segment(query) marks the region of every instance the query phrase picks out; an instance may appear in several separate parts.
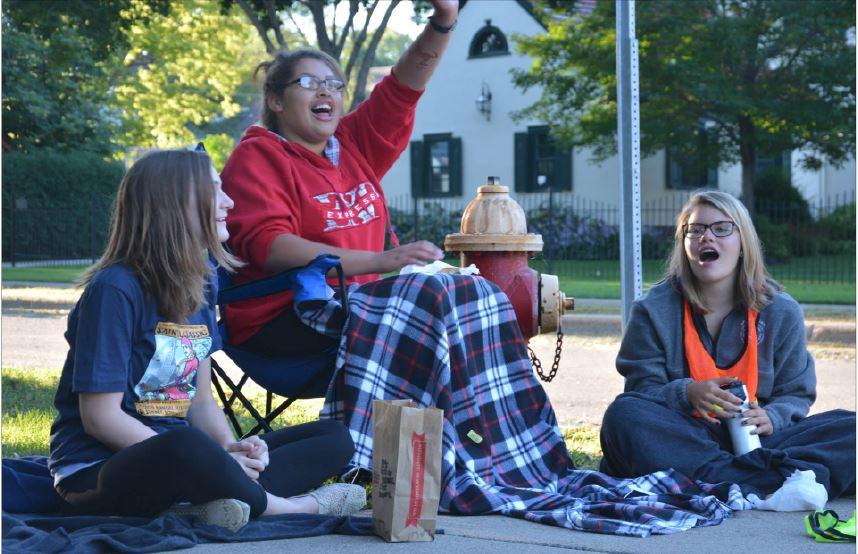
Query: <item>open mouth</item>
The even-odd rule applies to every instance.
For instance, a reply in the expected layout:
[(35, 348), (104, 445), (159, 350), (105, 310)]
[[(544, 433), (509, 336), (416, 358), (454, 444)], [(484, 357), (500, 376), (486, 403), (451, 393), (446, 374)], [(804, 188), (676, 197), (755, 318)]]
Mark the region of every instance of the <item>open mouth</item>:
[(708, 262), (717, 260), (720, 256), (717, 251), (710, 249), (705, 249), (700, 252), (699, 257), (700, 262)]
[(333, 110), (331, 105), (327, 103), (323, 103), (318, 105), (311, 108), (311, 112), (317, 115), (329, 117), (332, 115)]

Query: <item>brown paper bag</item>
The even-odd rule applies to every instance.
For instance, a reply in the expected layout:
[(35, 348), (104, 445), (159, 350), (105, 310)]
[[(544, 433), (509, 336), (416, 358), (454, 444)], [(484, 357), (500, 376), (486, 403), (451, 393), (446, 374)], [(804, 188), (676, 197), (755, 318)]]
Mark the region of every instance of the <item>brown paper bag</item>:
[(374, 400), (372, 413), (373, 429), (373, 488), (372, 495), (374, 528), (377, 534), (388, 542), (429, 541), (434, 540), (440, 496), (443, 411), (435, 408), (420, 409), (414, 402), (406, 400)]

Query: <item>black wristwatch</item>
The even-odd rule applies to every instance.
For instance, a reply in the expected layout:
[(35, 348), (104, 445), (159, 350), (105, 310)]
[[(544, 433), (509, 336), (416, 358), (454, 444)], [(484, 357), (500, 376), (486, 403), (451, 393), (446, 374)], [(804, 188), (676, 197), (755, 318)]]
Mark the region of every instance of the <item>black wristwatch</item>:
[(442, 34), (446, 34), (452, 31), (456, 27), (457, 23), (457, 18), (452, 25), (448, 26), (443, 26), (439, 24), (434, 20), (434, 16), (428, 18), (429, 23), (434, 30)]

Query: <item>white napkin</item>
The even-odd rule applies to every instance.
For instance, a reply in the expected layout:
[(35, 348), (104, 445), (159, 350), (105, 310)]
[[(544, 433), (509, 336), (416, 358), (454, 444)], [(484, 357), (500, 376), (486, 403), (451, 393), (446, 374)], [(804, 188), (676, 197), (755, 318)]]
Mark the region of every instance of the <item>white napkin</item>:
[(796, 470), (784, 483), (780, 488), (763, 501), (754, 494), (747, 495), (753, 509), (775, 511), (810, 511), (823, 509), (828, 500), (828, 494), (823, 485), (816, 481), (815, 474), (812, 470)]
[(456, 273), (464, 275), (480, 275), (479, 270), (473, 263), (464, 268), (456, 267), (439, 260), (425, 265), (410, 264), (401, 269), (400, 274), (417, 273), (431, 274), (442, 273)]

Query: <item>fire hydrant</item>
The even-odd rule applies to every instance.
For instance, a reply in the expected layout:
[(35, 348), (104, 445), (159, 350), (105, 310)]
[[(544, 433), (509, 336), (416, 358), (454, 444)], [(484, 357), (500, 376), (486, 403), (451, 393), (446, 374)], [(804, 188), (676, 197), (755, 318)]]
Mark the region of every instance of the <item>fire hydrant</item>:
[(566, 297), (559, 289), (559, 279), (556, 275), (539, 274), (528, 266), (529, 255), (542, 251), (543, 243), (541, 235), (528, 233), (524, 211), (509, 195), (508, 187), (500, 185), (499, 177), (488, 177), (486, 185), (479, 187), (477, 196), (466, 208), (461, 221), (461, 232), (447, 235), (444, 244), (448, 252), (461, 252), (461, 266), (476, 265), (481, 275), (496, 284), (508, 297), (514, 308), (519, 326), (525, 340), (542, 333), (560, 332), (561, 317), (568, 310), (574, 309), (574, 299)]

